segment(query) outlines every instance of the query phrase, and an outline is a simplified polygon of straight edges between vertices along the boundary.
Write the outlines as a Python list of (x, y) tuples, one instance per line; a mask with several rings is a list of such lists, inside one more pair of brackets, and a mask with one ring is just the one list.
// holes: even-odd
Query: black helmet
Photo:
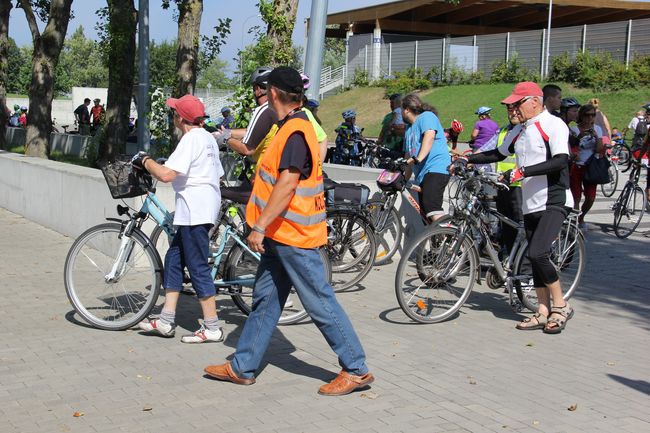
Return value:
[(250, 81), (250, 85), (258, 85), (266, 87), (267, 82), (269, 74), (274, 68), (262, 66), (264, 67), (259, 67), (255, 69), (251, 76)]
[(563, 98), (561, 101), (561, 108), (563, 108), (567, 109), (573, 107), (580, 107), (581, 105), (576, 99), (572, 97), (567, 97), (569, 98)]

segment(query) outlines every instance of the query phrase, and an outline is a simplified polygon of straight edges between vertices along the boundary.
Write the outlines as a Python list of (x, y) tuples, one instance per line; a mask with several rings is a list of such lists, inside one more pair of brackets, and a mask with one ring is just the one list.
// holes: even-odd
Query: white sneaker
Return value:
[(283, 308), (292, 308), (294, 304), (290, 297), (289, 296), (286, 300)]
[(148, 321), (143, 321), (138, 324), (139, 328), (144, 331), (150, 333), (159, 335), (168, 338), (172, 338), (175, 334), (175, 326), (160, 320), (161, 319), (151, 319)]
[(185, 335), (181, 337), (181, 342), (186, 343), (198, 343), (215, 342), (219, 342), (223, 341), (224, 337), (222, 328), (220, 327), (216, 330), (211, 330), (207, 329), (202, 325), (199, 330), (196, 331), (192, 334)]

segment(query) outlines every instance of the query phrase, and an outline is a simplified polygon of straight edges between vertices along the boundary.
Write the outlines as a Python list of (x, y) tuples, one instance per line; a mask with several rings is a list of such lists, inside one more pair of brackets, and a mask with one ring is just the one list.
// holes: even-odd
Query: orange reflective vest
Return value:
[(294, 118), (289, 120), (280, 128), (257, 164), (256, 174), (252, 192), (246, 210), (246, 220), (251, 227), (255, 224), (269, 200), (272, 191), (280, 175), (278, 168), (284, 148), (290, 136), (297, 132), (303, 135), (308, 145), (313, 164), (310, 176), (306, 179), (300, 180), (295, 192), (288, 206), (266, 229), (266, 237), (287, 245), (303, 248), (315, 248), (326, 244), (327, 240), (326, 218), (322, 166), (320, 160), (318, 143), (313, 127), (309, 121), (298, 118)]

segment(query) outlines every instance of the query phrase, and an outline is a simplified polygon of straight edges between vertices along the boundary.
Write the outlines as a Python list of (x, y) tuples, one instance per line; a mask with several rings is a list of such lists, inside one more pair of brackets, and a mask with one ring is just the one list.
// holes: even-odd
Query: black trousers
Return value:
[[(496, 200), (496, 207), (498, 212), (511, 219), (517, 222), (523, 222), (522, 203), (522, 195), (520, 187), (512, 187), (508, 190), (498, 190)], [(508, 254), (510, 253), (516, 239), (517, 233), (517, 229), (502, 223), (501, 226), (501, 245), (504, 246)]]
[(556, 282), (559, 278), (556, 270), (550, 259), (550, 254), (552, 243), (558, 235), (561, 229), (563, 222), (567, 215), (567, 211), (560, 207), (548, 207), (546, 210), (524, 215), (524, 222), (528, 244), (528, 257), (531, 263), (534, 283), (534, 287), (544, 287), (548, 284)]

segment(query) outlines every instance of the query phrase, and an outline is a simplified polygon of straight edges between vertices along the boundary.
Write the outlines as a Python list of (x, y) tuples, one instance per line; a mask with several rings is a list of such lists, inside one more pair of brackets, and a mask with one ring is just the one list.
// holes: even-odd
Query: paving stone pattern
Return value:
[[(78, 320), (65, 296), (62, 273), (65, 256), (73, 240), (0, 208), (0, 275), (2, 335), (0, 339), (0, 433), (57, 432), (435, 432), (650, 432), (650, 290), (647, 276), (650, 240), (637, 233), (627, 240), (617, 239), (610, 230), (612, 200), (600, 198), (588, 219), (595, 227), (587, 236), (588, 262), (584, 278), (572, 301), (577, 313), (561, 335), (516, 331), (514, 325), (522, 316), (511, 311), (503, 293), (478, 285), (458, 317), (441, 324), (420, 325), (410, 322), (397, 306), (393, 288), (396, 262), (373, 270), (360, 287), (338, 295), (361, 337), (376, 381), (370, 389), (337, 398), (319, 396), (315, 391), (338, 371), (336, 358), (311, 322), (278, 328), (255, 386), (243, 387), (204, 378), (203, 368), (210, 363), (220, 363), (231, 356), (245, 319), (228, 299), (220, 299), (219, 311), (228, 335), (224, 344), (182, 345), (179, 334), (196, 329), (200, 310), (196, 298), (182, 296), (178, 316), (179, 330), (175, 339), (142, 336), (138, 331), (110, 332), (93, 329)], [(650, 229), (648, 216), (640, 231)]]

